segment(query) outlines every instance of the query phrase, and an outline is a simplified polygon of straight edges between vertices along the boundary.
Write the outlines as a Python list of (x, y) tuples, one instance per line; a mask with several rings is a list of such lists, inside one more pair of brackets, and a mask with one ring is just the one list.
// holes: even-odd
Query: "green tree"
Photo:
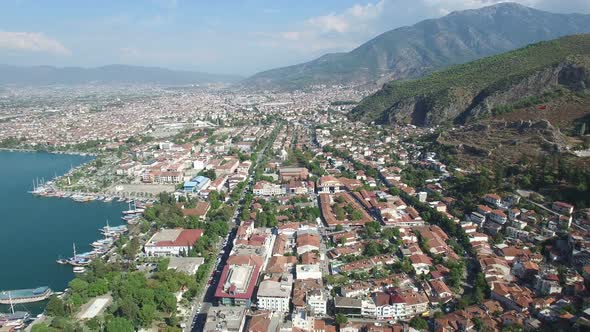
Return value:
[(106, 332), (134, 332), (135, 330), (133, 326), (132, 322), (127, 319), (121, 317), (117, 317), (110, 320), (106, 326)]
[(418, 316), (414, 316), (410, 321), (410, 326), (418, 330), (423, 330), (421, 331), (428, 330), (428, 325), (427, 321), (422, 318)]
[(142, 307), (139, 314), (139, 319), (140, 325), (145, 327), (149, 326), (156, 316), (156, 310), (155, 306), (148, 304)]
[(338, 220), (342, 221), (346, 219), (346, 215), (345, 210), (340, 206), (338, 205), (334, 207), (334, 212)]
[(369, 241), (364, 248), (364, 255), (372, 257), (380, 254), (381, 252), (381, 247), (377, 242), (373, 241)]
[(76, 278), (69, 282), (69, 287), (73, 292), (81, 294), (86, 294), (89, 284), (85, 281), (79, 278)]
[[(365, 230), (368, 237), (373, 237), (373, 236), (381, 231), (381, 225), (377, 222), (369, 222), (365, 224)], [(360, 213), (360, 211), (356, 210), (354, 211)], [(353, 220), (354, 218), (354, 213), (353, 215)]]
[(337, 314), (335, 318), (335, 322), (340, 326), (341, 326), (347, 323), (348, 322), (348, 318), (344, 315), (339, 313), (340, 314)]
[(166, 291), (161, 289), (157, 289), (154, 294), (156, 303), (158, 309), (164, 312), (169, 313), (173, 312), (176, 308), (176, 299), (172, 293)]
[(170, 260), (169, 258), (164, 258), (159, 261), (157, 267), (157, 271), (160, 272), (167, 271), (169, 266)]
[(352, 212), (351, 217), (353, 221), (354, 219), (354, 221), (362, 219), (362, 212), (360, 210), (356, 210), (356, 209)]
[(134, 300), (133, 298), (129, 297), (125, 298), (123, 298), (119, 305), (117, 313), (126, 318), (130, 320), (131, 321), (135, 321), (138, 319), (140, 310), (138, 305)]
[(105, 294), (109, 291), (109, 286), (107, 280), (103, 279), (99, 279), (89, 285), (88, 290), (88, 296), (91, 297), (99, 296)]
[(59, 330), (55, 328), (47, 326), (48, 325), (42, 324), (36, 324), (31, 328), (31, 332), (59, 332)]
[(56, 317), (60, 317), (65, 316), (66, 313), (64, 301), (55, 295), (52, 295), (50, 298), (46, 307), (46, 311), (48, 315)]
[(399, 229), (397, 228), (384, 228), (382, 232), (382, 237), (389, 240), (394, 240), (400, 236)]
[(99, 317), (95, 317), (91, 319), (90, 319), (85, 322), (85, 324), (90, 330), (95, 331), (100, 331), (103, 323)]

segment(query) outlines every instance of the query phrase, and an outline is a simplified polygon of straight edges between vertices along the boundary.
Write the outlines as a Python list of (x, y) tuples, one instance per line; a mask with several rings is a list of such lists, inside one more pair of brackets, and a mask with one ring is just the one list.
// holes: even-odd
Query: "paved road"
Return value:
[[(209, 309), (213, 306), (217, 305), (215, 297), (215, 291), (218, 285), (221, 273), (232, 250), (233, 244), (240, 221), (241, 212), (243, 208), (244, 198), (245, 194), (251, 190), (253, 183), (250, 176), (247, 185), (241, 193), (237, 203), (237, 207), (231, 221), (228, 221), (232, 227), (228, 236), (226, 246), (219, 249), (224, 251), (219, 257), (219, 262), (213, 270), (210, 276), (210, 283), (199, 299), (193, 302), (193, 306), (192, 313), (188, 321), (192, 324), (184, 331), (203, 331)], [(256, 161), (252, 166), (252, 171), (256, 168), (268, 148), (273, 142), (269, 141), (263, 149), (258, 153)]]

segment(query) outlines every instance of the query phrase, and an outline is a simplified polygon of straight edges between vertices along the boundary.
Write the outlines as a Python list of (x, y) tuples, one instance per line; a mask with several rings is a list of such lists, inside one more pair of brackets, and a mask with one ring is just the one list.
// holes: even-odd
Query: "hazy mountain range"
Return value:
[(148, 67), (124, 65), (111, 65), (92, 68), (72, 67), (34, 66), (18, 66), (0, 65), (0, 84), (35, 85), (70, 84), (101, 83), (118, 83), (151, 84), (183, 85), (190, 84), (221, 83), (229, 83), (238, 81), (242, 77), (230, 75), (222, 75), (188, 71), (171, 70), (157, 67)]
[(590, 32), (590, 15), (574, 14), (557, 14), (534, 9), (514, 3), (504, 3), (482, 8), (455, 12), (441, 18), (425, 20), (409, 27), (404, 27), (385, 32), (348, 53), (327, 54), (315, 60), (301, 64), (261, 72), (243, 81), (242, 85), (269, 88), (298, 88), (313, 84), (349, 84), (382, 83), (395, 79), (416, 78), (438, 69), (515, 49), (538, 41), (554, 39), (566, 35)]

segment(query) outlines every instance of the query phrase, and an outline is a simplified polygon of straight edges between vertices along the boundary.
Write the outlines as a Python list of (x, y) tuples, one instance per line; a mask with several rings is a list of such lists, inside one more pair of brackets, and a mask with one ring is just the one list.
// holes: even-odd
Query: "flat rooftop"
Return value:
[(205, 324), (204, 331), (210, 332), (215, 331), (241, 331), (242, 325), (245, 319), (246, 312), (246, 308), (240, 307), (221, 307), (211, 307), (207, 315), (207, 319)]
[(167, 269), (172, 269), (190, 275), (195, 274), (198, 269), (198, 267), (204, 263), (204, 258), (200, 257), (170, 257), (170, 261)]

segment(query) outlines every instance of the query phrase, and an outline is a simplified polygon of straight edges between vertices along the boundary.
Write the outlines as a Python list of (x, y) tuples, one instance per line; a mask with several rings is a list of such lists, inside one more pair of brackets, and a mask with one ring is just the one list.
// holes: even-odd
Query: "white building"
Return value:
[(260, 181), (258, 182), (257, 182), (253, 189), (253, 191), (254, 195), (261, 196), (273, 196), (286, 194), (283, 188), (279, 185), (270, 183), (271, 182), (264, 181)]
[(291, 275), (286, 275), (279, 281), (269, 280), (265, 280), (260, 283), (257, 295), (258, 301), (258, 308), (266, 310), (284, 312), (288, 312), (290, 311), (289, 307), (293, 282), (293, 279)]
[(187, 253), (195, 244), (202, 234), (202, 230), (198, 229), (179, 229), (163, 229), (154, 234), (146, 243), (144, 246), (145, 253), (149, 256), (178, 256), (182, 253)]
[(299, 279), (321, 279), (322, 277), (322, 273), (319, 264), (300, 264), (296, 266), (296, 278)]
[(327, 314), (327, 298), (324, 292), (320, 290), (315, 291), (307, 293), (307, 302), (311, 310), (312, 314), (318, 316), (322, 316)]

